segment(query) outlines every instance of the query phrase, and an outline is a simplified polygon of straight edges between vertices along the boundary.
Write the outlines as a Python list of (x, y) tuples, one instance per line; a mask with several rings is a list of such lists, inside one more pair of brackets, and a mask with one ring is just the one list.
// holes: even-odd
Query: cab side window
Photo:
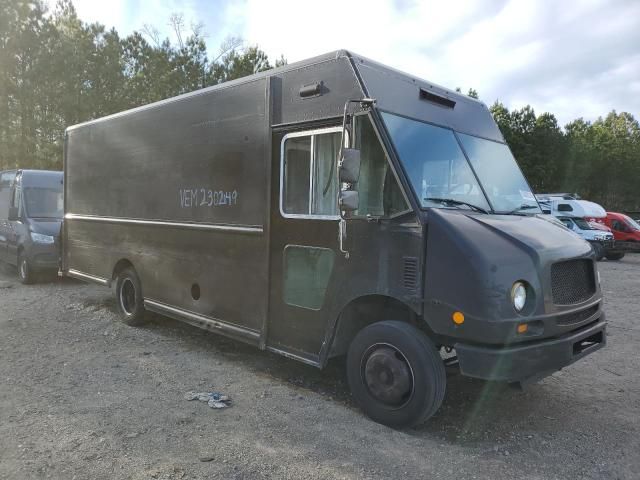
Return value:
[(15, 185), (12, 193), (13, 193), (10, 206), (13, 207), (18, 208), (18, 214), (20, 215), (22, 214), (21, 197), (21, 188), (17, 185)]
[(621, 222), (617, 220), (613, 220), (611, 224), (613, 230), (624, 232), (625, 231), (624, 226)]
[(368, 116), (361, 115), (355, 117), (355, 147), (359, 149), (361, 154), (361, 168), (357, 188), (359, 196), (359, 208), (354, 212), (354, 216), (388, 216), (407, 211), (409, 207), (390, 165), (389, 161), (376, 134)]
[(16, 174), (15, 172), (2, 172), (0, 175), (0, 189), (9, 189), (11, 184), (15, 178)]
[(286, 135), (282, 141), (281, 154), (281, 191), (280, 204), (282, 215), (291, 217), (323, 217), (334, 218), (338, 215), (337, 202), (336, 167), (341, 135), (340, 128), (333, 128), (309, 133)]
[(11, 191), (10, 186), (15, 176), (15, 172), (2, 172), (0, 175), (0, 220), (6, 220), (8, 217), (8, 212), (10, 204), (11, 196)]

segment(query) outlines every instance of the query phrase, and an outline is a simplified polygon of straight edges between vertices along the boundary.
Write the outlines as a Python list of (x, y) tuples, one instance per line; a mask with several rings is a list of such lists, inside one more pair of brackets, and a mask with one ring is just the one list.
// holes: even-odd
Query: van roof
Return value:
[[(346, 50), (338, 50), (234, 80), (194, 91), (139, 107), (68, 127), (68, 132), (82, 126), (165, 105), (179, 100), (229, 88), (273, 76), (277, 76), (305, 70), (333, 62), (336, 67), (332, 70), (319, 70), (317, 81), (330, 81), (336, 78), (345, 76), (356, 77), (362, 97), (375, 98), (379, 109), (395, 113), (451, 128), (457, 131), (483, 137), (504, 143), (504, 138), (492, 118), (488, 108), (483, 102), (462, 94), (387, 66)], [(298, 90), (283, 92), (283, 95), (297, 96)], [(423, 101), (435, 98), (435, 102)]]

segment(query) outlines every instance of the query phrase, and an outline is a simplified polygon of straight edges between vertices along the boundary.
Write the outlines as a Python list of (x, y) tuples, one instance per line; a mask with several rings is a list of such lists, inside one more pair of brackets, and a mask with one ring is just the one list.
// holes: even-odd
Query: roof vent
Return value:
[(435, 94), (424, 89), (420, 87), (419, 94), (419, 99), (427, 101), (437, 104), (444, 107), (453, 109), (457, 103), (452, 100), (442, 96)]

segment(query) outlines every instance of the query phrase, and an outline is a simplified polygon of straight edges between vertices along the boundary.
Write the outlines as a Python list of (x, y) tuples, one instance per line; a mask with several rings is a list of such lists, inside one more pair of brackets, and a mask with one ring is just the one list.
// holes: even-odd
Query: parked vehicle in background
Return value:
[(614, 236), (611, 232), (607, 232), (593, 227), (585, 219), (576, 217), (557, 217), (565, 226), (590, 243), (595, 252), (596, 258), (598, 261), (603, 259), (606, 255), (614, 249)]
[(142, 322), (145, 308), (321, 368), (333, 357), (345, 355), (348, 381), (355, 400), (372, 419), (397, 428), (412, 425), (433, 416), (443, 402), (446, 382), (445, 363), (439, 351), (449, 352), (446, 362), (466, 376), (510, 382), (531, 382), (557, 371), (606, 345), (606, 325), (597, 268), (591, 246), (562, 227), (538, 217), (539, 206), (486, 104), (342, 50), (68, 128), (66, 133), (63, 273), (115, 288), (118, 308), (128, 325)]
[(58, 271), (60, 254), (58, 241), (63, 214), (63, 173), (59, 171), (27, 170), (0, 171), (0, 260), (17, 266), (21, 282), (27, 284), (33, 282), (36, 272), (54, 272)]
[(618, 260), (624, 257), (625, 253), (640, 253), (640, 223), (625, 214), (614, 212), (607, 212), (606, 218), (596, 218), (590, 219), (595, 223), (611, 230), (614, 235), (615, 241), (615, 251), (606, 257), (611, 260)]
[(640, 242), (640, 223), (639, 223), (627, 215), (621, 213), (611, 212), (607, 212), (606, 218), (604, 220), (605, 225), (611, 228), (612, 231), (616, 240), (624, 242)]
[(619, 254), (615, 251), (614, 234), (592, 226), (586, 218), (599, 219), (604, 219), (606, 215), (605, 209), (596, 203), (579, 199), (569, 194), (538, 194), (536, 196), (544, 213), (555, 216), (568, 228), (590, 243), (595, 253), (597, 260), (601, 260), (605, 257), (615, 257)]

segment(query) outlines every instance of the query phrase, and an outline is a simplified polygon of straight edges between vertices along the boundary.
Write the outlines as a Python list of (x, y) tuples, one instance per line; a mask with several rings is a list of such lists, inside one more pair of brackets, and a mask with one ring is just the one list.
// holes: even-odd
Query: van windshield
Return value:
[(24, 189), (23, 200), (28, 218), (44, 218), (61, 219), (63, 216), (63, 198), (62, 185), (58, 188), (28, 187)]
[(640, 231), (640, 224), (634, 220), (630, 217), (625, 215), (624, 218), (628, 224), (631, 228), (637, 231)]
[(585, 220), (581, 218), (574, 218), (573, 220), (578, 227), (582, 230), (594, 230), (594, 228), (590, 226), (588, 222)]
[(449, 129), (383, 112), (382, 117), (388, 129), (397, 152), (423, 208), (451, 206), (440, 200), (447, 199), (468, 204), (498, 213), (542, 213), (533, 194), (507, 145), (465, 134), (455, 133)]

